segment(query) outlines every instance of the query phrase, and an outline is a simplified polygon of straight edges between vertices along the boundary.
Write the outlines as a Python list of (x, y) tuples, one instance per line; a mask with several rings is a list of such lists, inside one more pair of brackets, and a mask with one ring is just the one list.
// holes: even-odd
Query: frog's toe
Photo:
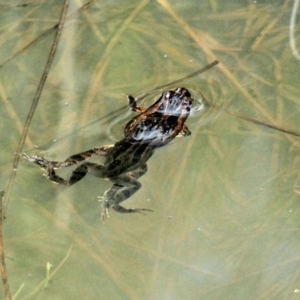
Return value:
[(20, 153), (22, 154), (15, 153), (18, 155), (23, 158), (28, 159), (26, 160), (32, 161), (31, 155), (30, 157), (29, 155), (25, 153)]
[(147, 215), (143, 212), (145, 211), (152, 212), (155, 212), (153, 210), (149, 209), (134, 209), (133, 208), (134, 212), (138, 212), (144, 214), (142, 215)]
[(22, 153), (21, 156), (22, 157), (33, 163), (34, 163), (44, 169), (47, 169), (48, 167), (48, 161), (42, 157), (36, 155), (32, 155), (30, 156), (25, 153)]
[(106, 217), (109, 218), (109, 209), (107, 208), (103, 208), (102, 212), (101, 213), (101, 221), (104, 223)]
[(112, 208), (116, 211), (120, 213), (137, 213), (135, 212), (141, 213), (145, 215), (144, 211), (148, 211), (152, 212), (154, 211), (150, 209), (136, 208), (124, 208), (124, 207), (120, 205), (114, 204), (114, 205), (110, 207)]

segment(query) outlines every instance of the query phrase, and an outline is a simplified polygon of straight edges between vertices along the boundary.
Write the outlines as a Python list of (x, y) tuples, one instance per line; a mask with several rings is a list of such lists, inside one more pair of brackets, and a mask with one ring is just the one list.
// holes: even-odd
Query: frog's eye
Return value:
[(163, 93), (164, 98), (168, 99), (172, 96), (171, 95), (170, 91), (167, 91)]
[(183, 94), (183, 93), (185, 89), (186, 88), (177, 88), (175, 91), (176, 94)]
[(175, 91), (175, 93), (179, 95), (179, 97), (191, 97), (191, 94), (190, 93), (186, 88), (182, 87), (181, 88), (177, 88)]

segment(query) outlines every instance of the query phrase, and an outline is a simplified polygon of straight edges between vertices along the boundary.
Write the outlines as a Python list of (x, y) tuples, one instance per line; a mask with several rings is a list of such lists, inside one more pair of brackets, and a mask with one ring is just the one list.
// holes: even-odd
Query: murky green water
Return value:
[[(300, 288), (300, 213), (299, 138), (264, 126), (259, 126), (226, 113), (225, 109), (286, 129), (300, 133), (299, 64), (291, 49), (290, 36), (295, 37), (295, 44), (300, 49), (298, 24), (289, 32), (294, 1), (250, 1), (246, 4), (239, 1), (200, 1), (121, 1), (91, 2), (86, 9), (72, 14), (85, 3), (77, 0), (70, 3), (67, 19), (53, 64), (36, 110), (22, 152), (40, 154), (53, 160), (62, 160), (75, 153), (112, 143), (122, 136), (122, 125), (134, 114), (127, 114), (125, 93), (136, 96), (191, 73), (216, 59), (220, 61), (219, 65), (201, 75), (179, 83), (195, 92), (199, 90), (213, 103), (223, 109), (213, 108), (192, 116), (187, 123), (193, 135), (176, 139), (173, 143), (157, 151), (149, 161), (147, 174), (141, 178), (143, 188), (123, 204), (128, 207), (145, 207), (155, 211), (146, 215), (121, 215), (112, 211), (104, 224), (100, 222), (101, 203), (97, 200), (112, 184), (91, 176), (71, 187), (57, 186), (44, 178), (40, 169), (24, 160), (20, 160), (16, 177), (12, 182), (13, 161), (30, 107), (44, 69), (55, 34), (51, 28), (58, 23), (63, 4), (58, 1), (21, 2), (15, 1), (0, 5), (0, 80), (1, 190), (8, 192), (9, 181), (12, 187), (6, 206), (3, 234), (9, 285), (13, 296), (19, 291), (16, 299), (281, 299), (298, 299)], [(147, 99), (145, 105), (154, 100), (154, 95)], [(52, 266), (47, 274), (47, 263)]]

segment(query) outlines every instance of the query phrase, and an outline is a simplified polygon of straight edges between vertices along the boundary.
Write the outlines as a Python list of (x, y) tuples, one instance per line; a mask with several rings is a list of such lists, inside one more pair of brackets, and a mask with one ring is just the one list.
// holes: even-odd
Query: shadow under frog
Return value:
[[(144, 108), (137, 106), (136, 98), (128, 94), (129, 105), (131, 109), (139, 114), (128, 122), (124, 129), (124, 135), (123, 139), (114, 144), (92, 149), (84, 152), (73, 155), (68, 158), (63, 162), (49, 161), (42, 157), (35, 155), (22, 154), (23, 157), (44, 169), (47, 171), (47, 177), (53, 182), (70, 186), (81, 180), (88, 173), (97, 177), (109, 179), (114, 185), (103, 194), (103, 210), (101, 216), (103, 221), (110, 208), (120, 213), (128, 213), (148, 211), (153, 210), (141, 208), (125, 208), (119, 204), (131, 196), (141, 187), (141, 183), (137, 179), (147, 172), (147, 161), (153, 154), (155, 149), (163, 146), (170, 142), (180, 133), (187, 136), (191, 133), (184, 123), (188, 117), (193, 103), (190, 92), (186, 88), (182, 87), (176, 89), (163, 92), (160, 98), (148, 108)], [(70, 166), (80, 164), (71, 174), (69, 179), (65, 180), (56, 174), (54, 170)], [(104, 164), (98, 164), (85, 161), (94, 155), (103, 156), (106, 158)]]

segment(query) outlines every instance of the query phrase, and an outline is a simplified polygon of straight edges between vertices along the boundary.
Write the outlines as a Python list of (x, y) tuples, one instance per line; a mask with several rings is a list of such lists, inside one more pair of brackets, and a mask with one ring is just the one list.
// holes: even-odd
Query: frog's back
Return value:
[(125, 138), (129, 139), (133, 142), (151, 144), (156, 147), (162, 146), (169, 142), (180, 133), (183, 128), (185, 120), (188, 118), (193, 100), (188, 90), (184, 88), (178, 88), (174, 91), (170, 90), (163, 93), (159, 99), (147, 109), (139, 115), (133, 118), (126, 126), (124, 130)]

